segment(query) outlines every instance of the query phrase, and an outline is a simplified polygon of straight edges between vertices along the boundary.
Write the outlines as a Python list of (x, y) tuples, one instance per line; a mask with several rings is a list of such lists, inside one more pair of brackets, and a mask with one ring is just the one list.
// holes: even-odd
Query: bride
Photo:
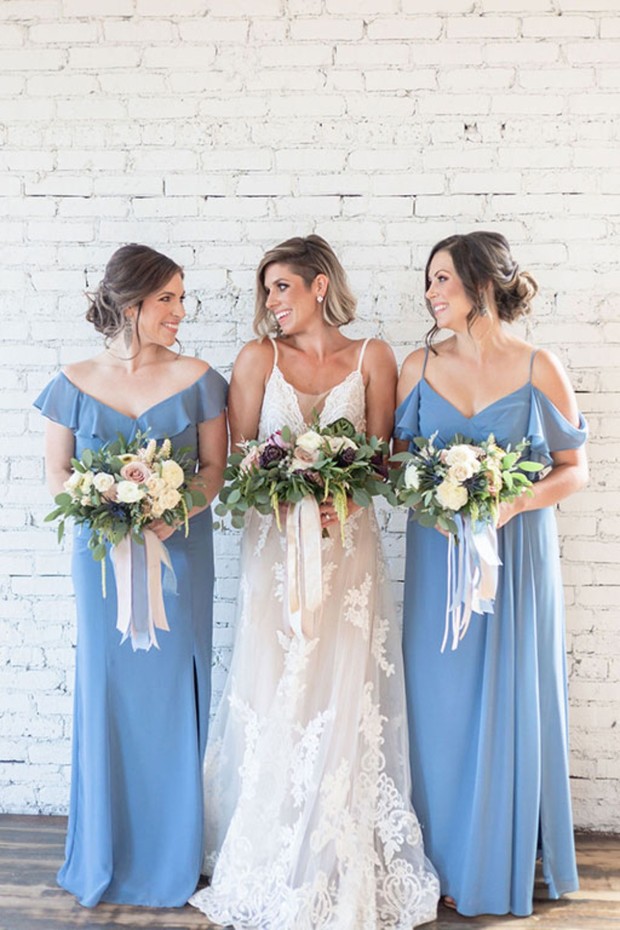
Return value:
[[(435, 919), (439, 885), (433, 868), (424, 855), (421, 831), (412, 807), (401, 645), (373, 507), (362, 509), (351, 503), (342, 541), (334, 506), (328, 501), (320, 505), (321, 523), (328, 531), (322, 541), (322, 607), (303, 619), (301, 634), (293, 632), (288, 611), (286, 534), (278, 529), (276, 518), (250, 511), (243, 537), (238, 625), (230, 673), (210, 738), (205, 765), (205, 870), (211, 882), (189, 900), (213, 921), (242, 930), (367, 930), (410, 928)], [(342, 268), (330, 246), (317, 235), (289, 240), (267, 252), (258, 267), (255, 329), (260, 338), (242, 348), (234, 367), (229, 396), (232, 447), (244, 439), (265, 438), (284, 425), (300, 434), (317, 413), (322, 427), (346, 416), (357, 430), (389, 439), (393, 425), (396, 367), (391, 349), (380, 340), (350, 340), (339, 329), (354, 317), (355, 303)]]

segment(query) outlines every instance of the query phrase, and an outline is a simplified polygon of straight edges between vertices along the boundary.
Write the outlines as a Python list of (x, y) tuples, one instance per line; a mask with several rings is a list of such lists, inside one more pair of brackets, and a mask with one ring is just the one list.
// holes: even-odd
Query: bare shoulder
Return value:
[(236, 357), (233, 368), (234, 375), (244, 377), (264, 377), (274, 364), (274, 347), (269, 339), (256, 339), (244, 345)]
[(191, 356), (181, 356), (177, 358), (177, 364), (181, 363), (185, 374), (189, 377), (197, 379), (209, 370), (210, 366), (209, 363), (202, 359)]
[(578, 408), (574, 391), (567, 373), (559, 358), (552, 352), (546, 349), (539, 349), (534, 357), (532, 369), (532, 384), (538, 389), (573, 423), (577, 424), (579, 420)]
[(427, 350), (422, 347), (411, 352), (405, 359), (401, 367), (398, 385), (398, 402), (400, 403), (411, 391), (421, 379), (424, 368), (424, 363)]
[(396, 361), (392, 347), (386, 342), (378, 338), (372, 338), (367, 342), (362, 365), (362, 369), (369, 372), (374, 371), (375, 373), (380, 370), (384, 372), (391, 371), (396, 372)]
[(97, 373), (101, 367), (99, 355), (94, 357), (71, 363), (62, 367), (62, 372), (77, 388), (87, 388), (89, 383), (93, 380), (93, 374)]

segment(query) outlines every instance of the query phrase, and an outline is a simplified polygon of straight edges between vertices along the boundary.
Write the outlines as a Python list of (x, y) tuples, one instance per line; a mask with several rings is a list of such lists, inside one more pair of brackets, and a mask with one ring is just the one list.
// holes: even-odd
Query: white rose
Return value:
[(157, 500), (158, 508), (165, 510), (172, 509), (178, 505), (181, 499), (181, 497), (178, 491), (171, 487), (167, 487), (159, 496)]
[(468, 495), (466, 488), (447, 479), (446, 479), (436, 488), (436, 497), (441, 506), (454, 511), (458, 511), (467, 503)]
[(166, 482), (161, 478), (153, 475), (144, 483), (150, 496), (156, 498), (161, 494), (166, 487)]
[(117, 488), (117, 501), (124, 503), (133, 503), (141, 500), (145, 495), (144, 489), (134, 482), (123, 480), (118, 483)]
[(477, 473), (481, 467), (475, 450), (472, 446), (463, 444), (453, 446), (446, 450), (445, 458), (444, 460), (448, 466), (457, 466), (455, 465), (467, 466), (471, 468), (471, 474)]
[(82, 491), (86, 493), (89, 491), (93, 484), (94, 478), (94, 474), (92, 471), (88, 471), (83, 474), (80, 486)]
[(172, 488), (177, 488), (185, 481), (185, 476), (182, 468), (178, 463), (171, 459), (163, 462), (161, 466), (161, 478)]
[(295, 446), (306, 452), (311, 453), (319, 450), (325, 441), (325, 437), (322, 436), (314, 430), (308, 430), (297, 438)]
[(471, 463), (461, 463), (452, 465), (448, 470), (447, 480), (456, 483), (461, 483), (472, 477), (479, 469), (474, 470), (471, 466)]
[(416, 491), (419, 489), (420, 477), (419, 471), (413, 463), (409, 463), (405, 468), (404, 479), (404, 484), (407, 489)]
[(339, 436), (335, 437), (324, 437), (327, 444), (331, 452), (335, 454), (347, 448), (351, 448), (355, 450), (358, 448), (357, 444), (348, 437), (344, 436)]
[(74, 471), (64, 483), (63, 488), (74, 497), (80, 496), (80, 490), (82, 478), (82, 474), (80, 472)]
[(115, 481), (114, 476), (103, 472), (102, 472), (95, 475), (93, 481), (94, 486), (97, 491), (102, 494), (109, 490), (114, 485)]

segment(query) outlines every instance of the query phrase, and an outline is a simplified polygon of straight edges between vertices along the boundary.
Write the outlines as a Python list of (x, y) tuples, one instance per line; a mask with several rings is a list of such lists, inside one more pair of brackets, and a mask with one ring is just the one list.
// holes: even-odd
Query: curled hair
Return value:
[(114, 338), (123, 328), (125, 321), (125, 311), (128, 307), (137, 306), (139, 315), (142, 303), (146, 297), (159, 290), (177, 273), (183, 276), (183, 269), (171, 259), (147, 246), (133, 243), (121, 247), (115, 251), (106, 266), (103, 279), (94, 293), (87, 295), (89, 302), (86, 319), (94, 325), (95, 329), (109, 339)]
[(297, 237), (289, 239), (266, 252), (258, 266), (256, 274), (256, 297), (253, 327), (258, 336), (277, 335), (279, 328), (273, 315), (266, 307), (265, 273), (268, 266), (275, 263), (285, 264), (291, 268), (292, 272), (302, 277), (308, 289), (319, 273), (328, 277), (329, 283), (322, 307), (323, 318), (328, 325), (339, 327), (354, 320), (357, 301), (350, 289), (343, 267), (329, 244), (320, 236), (314, 234), (307, 237)]
[[(451, 255), (455, 269), (472, 304), (472, 308), (467, 318), (468, 328), (479, 317), (485, 314), (484, 290), (490, 282), (493, 287), (494, 298), (500, 320), (511, 322), (531, 312), (531, 302), (538, 290), (538, 284), (529, 272), (521, 271), (511, 255), (509, 244), (503, 235), (495, 232), (475, 231), (467, 234), (454, 235), (440, 241), (432, 249), (425, 268), (425, 292), (430, 286), (429, 272), (432, 259), (438, 252), (445, 251)], [(426, 336), (426, 344), (430, 347), (439, 327), (435, 323)], [(431, 303), (426, 299), (427, 308), (434, 319)]]

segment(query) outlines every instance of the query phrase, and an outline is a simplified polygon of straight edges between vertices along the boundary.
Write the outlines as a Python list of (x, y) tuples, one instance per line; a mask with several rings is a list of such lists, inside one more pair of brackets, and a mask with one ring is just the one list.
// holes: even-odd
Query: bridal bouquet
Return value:
[[(108, 544), (112, 546), (111, 553), (115, 568), (118, 599), (118, 627), (123, 633), (123, 642), (131, 632), (133, 649), (157, 646), (155, 628), (168, 629), (161, 593), (161, 563), (172, 571), (166, 547), (148, 527), (151, 520), (160, 519), (170, 525), (184, 524), (186, 537), (189, 531), (188, 512), (192, 507), (205, 505), (207, 498), (191, 484), (196, 464), (184, 449), (174, 451), (169, 438), (159, 442), (139, 432), (130, 443), (121, 436), (97, 450), (85, 449), (80, 459), (71, 459), (72, 471), (64, 486), (64, 491), (55, 497), (56, 508), (45, 517), (46, 522), (58, 519), (58, 541), (63, 538), (66, 521), (70, 519), (79, 525), (86, 524), (90, 531), (88, 546), (94, 559), (101, 562), (103, 595), (106, 596), (105, 558)], [(132, 608), (132, 589), (137, 583), (144, 586), (143, 598), (135, 597)], [(143, 609), (144, 617), (135, 614)]]
[(414, 439), (415, 450), (394, 455), (391, 460), (401, 463), (401, 468), (390, 471), (390, 479), (397, 502), (412, 508), (410, 515), (423, 526), (441, 528), (449, 534), (448, 559), (448, 595), (445, 632), (442, 647), (444, 651), (452, 621), (452, 650), (456, 648), (468, 628), (472, 612), (492, 612), (497, 585), (497, 568), (499, 563), (496, 526), (501, 502), (513, 500), (523, 493), (531, 493), (532, 480), (529, 476), (539, 471), (543, 466), (524, 457), (528, 444), (524, 439), (512, 449), (500, 447), (492, 433), (487, 439), (477, 443), (457, 434), (441, 448), (435, 446), (436, 433), (429, 438), (421, 437)]
[(385, 442), (356, 432), (352, 423), (344, 417), (325, 427), (321, 427), (316, 421), (307, 431), (295, 436), (286, 425), (263, 441), (249, 440), (241, 444), (242, 451), (230, 454), (224, 475), (227, 483), (220, 493), (220, 501), (215, 510), (220, 516), (230, 512), (233, 526), (242, 528), (246, 512), (253, 507), (263, 514), (274, 513), (279, 526), (279, 508), (281, 504), (297, 504), (308, 496), (319, 502), (332, 497), (343, 534), (347, 513), (347, 500), (350, 496), (354, 502), (363, 507), (368, 506), (373, 496), (390, 493), (386, 482), (387, 472), (383, 464), (389, 448)]
[(292, 634), (302, 638), (310, 634), (314, 627), (314, 612), (319, 610), (323, 601), (323, 583), (321, 541), (326, 532), (321, 529), (319, 502), (332, 498), (339, 521), (343, 545), (349, 498), (362, 507), (369, 506), (374, 495), (390, 493), (384, 459), (388, 452), (387, 444), (376, 438), (357, 433), (349, 420), (342, 418), (323, 428), (316, 420), (303, 434), (295, 435), (285, 426), (262, 441), (250, 440), (241, 444), (241, 451), (230, 455), (225, 475), (227, 483), (220, 493), (220, 502), (215, 509), (219, 515), (231, 514), (233, 526), (243, 527), (247, 511), (252, 507), (264, 515), (273, 513), (280, 530), (280, 506), (286, 503), (286, 569), (288, 620)]

